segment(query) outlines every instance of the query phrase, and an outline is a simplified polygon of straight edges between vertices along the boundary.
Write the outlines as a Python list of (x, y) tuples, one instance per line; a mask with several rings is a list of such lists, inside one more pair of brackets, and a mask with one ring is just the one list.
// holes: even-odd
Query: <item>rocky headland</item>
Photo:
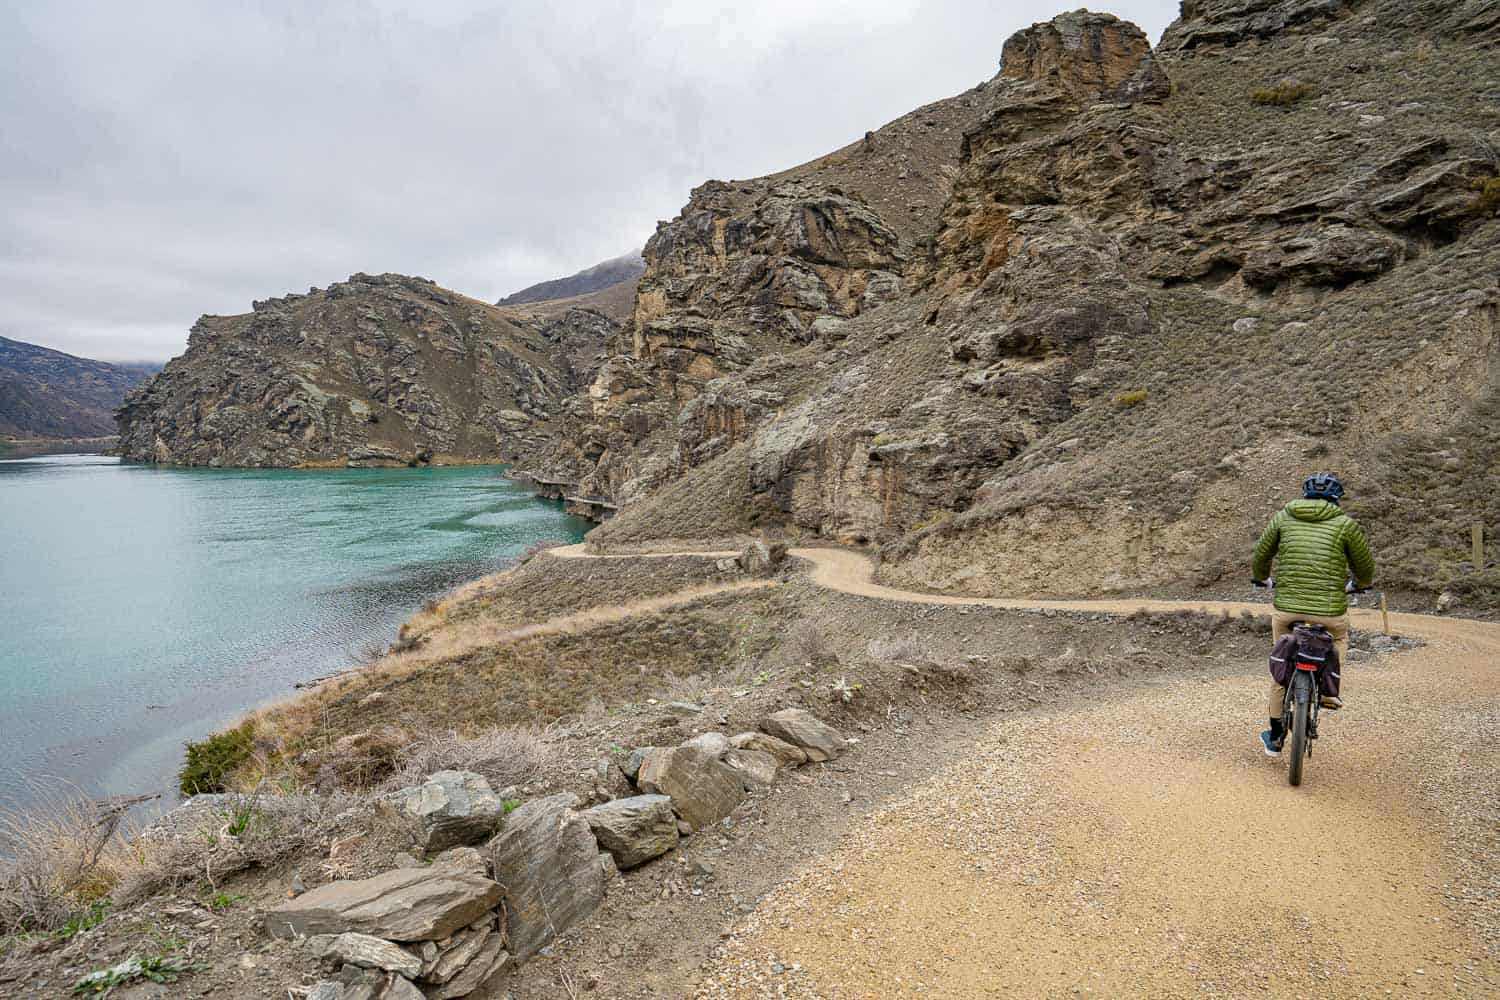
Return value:
[(614, 323), (587, 309), (571, 310), (542, 322), (527, 323), (419, 277), (357, 275), (326, 288), (257, 302), (249, 315), (201, 317), (192, 330), (187, 351), (127, 399), (118, 414), (121, 453), (127, 460), (219, 467), (355, 466), (504, 461), (548, 445), (556, 419), (571, 395), (590, 380), (592, 360)]

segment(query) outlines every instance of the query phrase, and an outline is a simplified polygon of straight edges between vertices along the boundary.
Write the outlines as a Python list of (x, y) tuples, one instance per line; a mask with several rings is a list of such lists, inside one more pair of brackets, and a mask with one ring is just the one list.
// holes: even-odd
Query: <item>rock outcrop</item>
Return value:
[(194, 326), (187, 351), (127, 398), (118, 415), (121, 454), (128, 460), (210, 466), (384, 465), (507, 460), (548, 446), (567, 398), (592, 374), (587, 365), (614, 324), (564, 316), (544, 329), (518, 324), (502, 311), (417, 278), (357, 274), (324, 290), (255, 302), (252, 313), (230, 317), (204, 316)]
[[(1064, 593), (1217, 579), (1242, 561), (1224, 540), (1257, 532), (1269, 481), (1292, 487), (1313, 464), (1357, 478), (1371, 528), (1415, 540), (1389, 568), (1408, 585), (1438, 593), (1467, 573), (1463, 526), (1421, 498), (1434, 492), (1490, 522), (1500, 506), (1463, 488), (1485, 473), (1495, 428), (1496, 208), (1500, 155), (1492, 66), (1500, 15), (1494, 0), (1200, 0), (1187, 4), (1156, 52), (1139, 29), (1110, 15), (1076, 11), (1022, 31), (1004, 45), (1000, 75), (982, 87), (902, 120), (956, 130), (951, 146), (917, 149), (913, 132), (887, 133), (776, 177), (706, 185), (652, 241), (634, 315), (561, 443), (556, 467), (582, 490), (621, 508), (597, 539), (620, 545), (657, 537), (720, 537), (772, 523), (843, 541), (883, 543), (882, 573), (893, 582), (944, 589)], [(1306, 383), (1317, 404), (1288, 404), (1287, 386)], [(876, 177), (896, 191), (920, 174), (926, 189), (883, 195)], [(1439, 478), (1418, 473), (1440, 452)]]

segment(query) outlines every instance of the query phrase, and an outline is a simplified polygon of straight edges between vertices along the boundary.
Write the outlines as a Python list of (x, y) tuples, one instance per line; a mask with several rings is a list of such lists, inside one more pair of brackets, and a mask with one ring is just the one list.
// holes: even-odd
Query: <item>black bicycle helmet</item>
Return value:
[(1344, 494), (1344, 487), (1340, 480), (1331, 473), (1318, 473), (1306, 479), (1303, 485), (1304, 497), (1308, 499), (1321, 499), (1338, 503)]

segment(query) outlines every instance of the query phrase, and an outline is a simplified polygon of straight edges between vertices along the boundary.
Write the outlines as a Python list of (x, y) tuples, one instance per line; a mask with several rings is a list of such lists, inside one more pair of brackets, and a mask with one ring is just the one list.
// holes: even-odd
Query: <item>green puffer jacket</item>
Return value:
[(1336, 504), (1325, 500), (1294, 499), (1274, 515), (1255, 548), (1252, 574), (1258, 581), (1270, 576), (1273, 556), (1276, 562), (1275, 608), (1280, 611), (1330, 617), (1344, 614), (1348, 607), (1344, 584), (1351, 573), (1358, 587), (1368, 587), (1373, 581), (1375, 565), (1363, 529)]

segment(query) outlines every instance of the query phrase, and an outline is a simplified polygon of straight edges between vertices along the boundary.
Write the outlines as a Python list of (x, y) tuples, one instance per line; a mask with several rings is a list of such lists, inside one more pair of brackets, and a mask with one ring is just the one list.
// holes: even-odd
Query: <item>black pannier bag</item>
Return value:
[(1341, 665), (1332, 635), (1322, 626), (1300, 626), (1277, 640), (1270, 655), (1269, 666), (1271, 675), (1278, 685), (1287, 686), (1296, 668), (1294, 664), (1298, 661), (1312, 664), (1318, 667), (1317, 675), (1320, 695), (1337, 698), (1339, 692)]
[(1284, 687), (1289, 684), (1294, 666), (1293, 662), (1297, 647), (1297, 637), (1293, 634), (1289, 633), (1277, 639), (1270, 654), (1269, 669), (1273, 680), (1279, 685)]
[(1339, 697), (1341, 666), (1336, 645), (1330, 632), (1322, 626), (1298, 626), (1294, 629), (1297, 645), (1296, 660), (1313, 664), (1319, 668), (1316, 675), (1320, 694), (1326, 697)]

